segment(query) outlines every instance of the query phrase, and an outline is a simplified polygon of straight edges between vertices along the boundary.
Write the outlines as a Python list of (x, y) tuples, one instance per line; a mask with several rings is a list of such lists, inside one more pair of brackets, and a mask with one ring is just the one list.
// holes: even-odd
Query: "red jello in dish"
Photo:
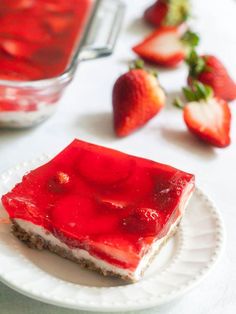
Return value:
[(63, 72), (69, 62), (75, 44), (81, 38), (92, 4), (92, 0), (9, 0), (2, 0), (0, 4), (0, 79), (15, 80), (19, 81), (44, 79), (55, 77)]
[(150, 261), (169, 237), (173, 235), (183, 215), (189, 199), (194, 189), (194, 176), (169, 166), (152, 161), (132, 156), (110, 149), (80, 141), (75, 139), (69, 146), (49, 162), (25, 175), (21, 183), (17, 184), (11, 191), (2, 197), (2, 202), (13, 223), (13, 231), (17, 237), (32, 247), (42, 249), (48, 249), (58, 254), (101, 272), (105, 275), (115, 275), (125, 279), (134, 281), (139, 280)]
[[(79, 61), (92, 58), (111, 53), (118, 31), (117, 31), (122, 19), (116, 17), (122, 13), (123, 8), (119, 0), (10, 0), (0, 0), (0, 127), (28, 127), (40, 122), (53, 113), (55, 109), (55, 105), (65, 88), (73, 77)], [(106, 29), (107, 34), (107, 46), (95, 45), (100, 30)], [(107, 10), (108, 21), (105, 25), (106, 19), (101, 19)]]

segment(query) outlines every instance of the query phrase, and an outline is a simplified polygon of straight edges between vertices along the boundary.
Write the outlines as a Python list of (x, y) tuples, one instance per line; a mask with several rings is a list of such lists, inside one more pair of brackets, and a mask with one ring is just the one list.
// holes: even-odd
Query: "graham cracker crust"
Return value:
[[(47, 241), (40, 236), (36, 234), (26, 232), (23, 228), (22, 229), (16, 221), (12, 220), (12, 225), (11, 229), (13, 234), (22, 242), (30, 248), (40, 250), (48, 250), (53, 253), (54, 253), (63, 258), (65, 258), (78, 264), (82, 267), (90, 270), (98, 272), (104, 276), (108, 276), (115, 277), (119, 278), (129, 283), (133, 283), (137, 281), (135, 278), (128, 276), (123, 276), (114, 272), (110, 271), (100, 268), (95, 264), (91, 261), (89, 261), (83, 258), (79, 259), (74, 256), (70, 251), (60, 247), (57, 245), (53, 245), (48, 241)], [(148, 264), (145, 269), (142, 270), (142, 275), (149, 266), (155, 257), (160, 251), (161, 249), (176, 232), (179, 226), (177, 225), (159, 247), (150, 258)]]

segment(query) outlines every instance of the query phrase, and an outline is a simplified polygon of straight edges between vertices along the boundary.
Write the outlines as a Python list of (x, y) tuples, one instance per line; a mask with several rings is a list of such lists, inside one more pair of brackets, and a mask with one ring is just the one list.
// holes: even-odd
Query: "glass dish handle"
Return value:
[(92, 16), (90, 24), (84, 38), (79, 56), (79, 61), (89, 60), (109, 55), (113, 52), (123, 20), (125, 10), (125, 6), (122, 1), (118, 0), (97, 0), (96, 7)]

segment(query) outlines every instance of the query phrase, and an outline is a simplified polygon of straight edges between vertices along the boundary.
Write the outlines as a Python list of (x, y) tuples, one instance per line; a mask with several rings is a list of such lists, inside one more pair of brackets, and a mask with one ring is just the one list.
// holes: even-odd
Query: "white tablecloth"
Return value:
[[(198, 183), (213, 200), (222, 213), (227, 233), (227, 242), (223, 256), (207, 278), (196, 288), (180, 299), (155, 309), (145, 311), (141, 313), (184, 314), (229, 314), (236, 313), (236, 229), (235, 225), (236, 205), (236, 102), (231, 104), (233, 116), (232, 135), (232, 145), (226, 149), (213, 149), (204, 145), (196, 140), (187, 132), (181, 116), (181, 112), (171, 106), (171, 100), (185, 83), (187, 70), (184, 65), (176, 70), (160, 70), (159, 74), (161, 82), (169, 95), (169, 102), (164, 111), (154, 119), (144, 128), (131, 136), (121, 140), (115, 138), (112, 131), (111, 108), (111, 89), (116, 78), (127, 69), (127, 64), (134, 56), (130, 48), (150, 31), (140, 18), (144, 8), (152, 1), (142, 0), (126, 0), (127, 6), (127, 12), (124, 26), (115, 52), (112, 57), (89, 62), (80, 65), (75, 79), (68, 89), (60, 103), (59, 109), (53, 117), (36, 128), (18, 131), (0, 130), (0, 172), (21, 161), (28, 160), (45, 153), (56, 153), (76, 137), (97, 143), (120, 149), (126, 152), (164, 162), (196, 174)], [(201, 34), (201, 39), (200, 51), (214, 54), (221, 57), (236, 81), (236, 0), (195, 0), (192, 23), (194, 28)], [(0, 284), (0, 313), (22, 314), (55, 313), (73, 313), (73, 311), (61, 309), (28, 299)]]

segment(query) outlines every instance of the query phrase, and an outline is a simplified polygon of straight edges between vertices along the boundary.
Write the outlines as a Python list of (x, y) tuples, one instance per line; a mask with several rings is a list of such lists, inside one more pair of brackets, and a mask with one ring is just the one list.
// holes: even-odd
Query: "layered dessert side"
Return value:
[(143, 273), (163, 245), (176, 231), (194, 189), (194, 176), (172, 167), (149, 160), (132, 156), (110, 149), (78, 140), (74, 140), (70, 145), (50, 161), (25, 175), (22, 180), (8, 193), (2, 197), (2, 202), (9, 215), (12, 222), (12, 231), (18, 238), (29, 246), (36, 249), (47, 249), (63, 257), (74, 261), (84, 266), (98, 271), (105, 275), (117, 276), (129, 281), (137, 281), (142, 277)]

